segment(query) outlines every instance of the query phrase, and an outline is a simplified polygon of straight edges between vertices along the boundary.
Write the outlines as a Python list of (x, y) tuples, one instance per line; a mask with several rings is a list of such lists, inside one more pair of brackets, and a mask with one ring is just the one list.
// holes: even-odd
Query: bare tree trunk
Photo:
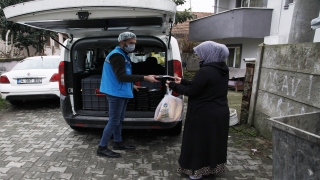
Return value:
[(30, 57), (30, 53), (29, 48), (28, 46), (25, 46), (25, 49), (27, 50), (27, 54), (29, 58)]

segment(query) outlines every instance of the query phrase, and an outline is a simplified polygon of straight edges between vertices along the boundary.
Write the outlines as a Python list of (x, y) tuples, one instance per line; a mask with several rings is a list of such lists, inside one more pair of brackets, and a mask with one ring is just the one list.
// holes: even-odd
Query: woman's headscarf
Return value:
[(227, 47), (225, 45), (221, 44), (211, 41), (206, 41), (193, 48), (196, 54), (200, 57), (201, 61), (203, 61), (203, 64), (206, 64), (212, 62), (222, 62), (226, 60), (226, 59), (229, 55), (229, 51)]

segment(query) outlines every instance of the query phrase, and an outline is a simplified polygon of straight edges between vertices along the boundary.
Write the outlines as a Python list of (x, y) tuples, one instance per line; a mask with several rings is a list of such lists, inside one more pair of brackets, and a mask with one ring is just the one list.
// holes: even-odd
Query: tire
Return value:
[(172, 135), (176, 136), (181, 134), (182, 128), (182, 121), (180, 121), (176, 126), (168, 130), (170, 135)]
[(76, 131), (83, 131), (84, 129), (85, 128), (75, 126), (71, 126), (69, 127)]
[(20, 105), (24, 102), (21, 100), (8, 100), (10, 104), (15, 105)]

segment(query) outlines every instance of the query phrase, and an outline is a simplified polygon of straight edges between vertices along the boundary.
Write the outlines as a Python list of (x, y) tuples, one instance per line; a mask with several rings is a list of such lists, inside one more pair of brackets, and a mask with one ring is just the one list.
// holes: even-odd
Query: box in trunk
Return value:
[(81, 83), (82, 85), (82, 95), (83, 109), (90, 110), (108, 110), (108, 103), (106, 97), (107, 96), (99, 91), (101, 78), (101, 75), (92, 75), (92, 76), (82, 79)]

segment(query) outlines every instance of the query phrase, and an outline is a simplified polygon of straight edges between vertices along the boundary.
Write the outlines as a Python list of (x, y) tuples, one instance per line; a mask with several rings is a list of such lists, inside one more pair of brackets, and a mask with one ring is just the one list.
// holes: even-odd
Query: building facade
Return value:
[(316, 0), (311, 0), (307, 3), (302, 0), (216, 0), (215, 12), (213, 15), (203, 18), (194, 20), (190, 22), (189, 38), (193, 41), (199, 41), (212, 40), (224, 44), (229, 47), (230, 55), (227, 61), (229, 67), (245, 68), (246, 64), (242, 59), (249, 58), (256, 58), (258, 47), (260, 43), (269, 44), (283, 44), (305, 42), (320, 42), (320, 30), (315, 31), (311, 29), (310, 24), (311, 20), (319, 16), (319, 2)]

